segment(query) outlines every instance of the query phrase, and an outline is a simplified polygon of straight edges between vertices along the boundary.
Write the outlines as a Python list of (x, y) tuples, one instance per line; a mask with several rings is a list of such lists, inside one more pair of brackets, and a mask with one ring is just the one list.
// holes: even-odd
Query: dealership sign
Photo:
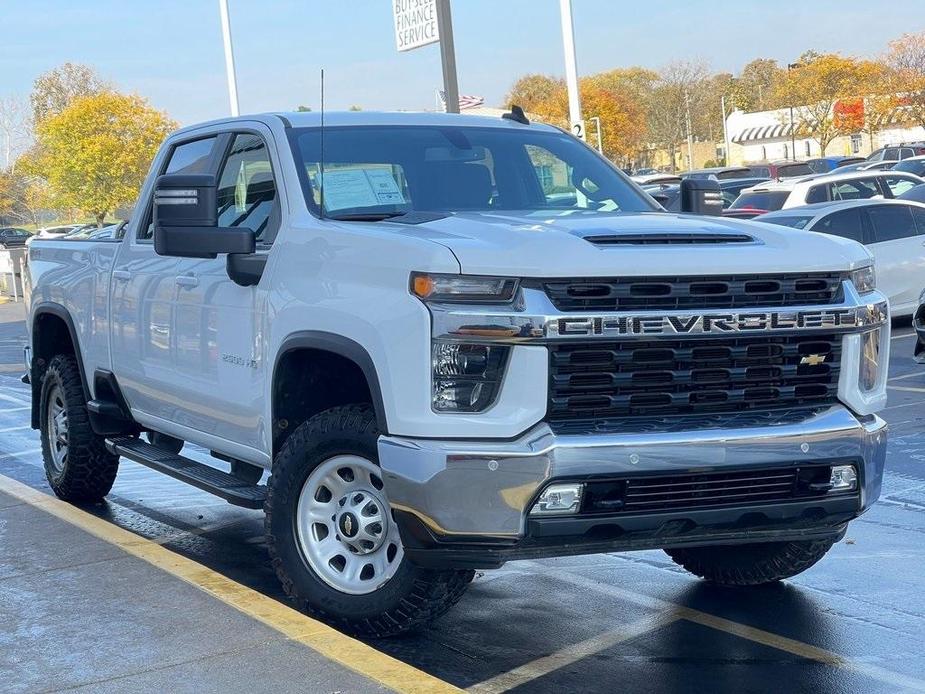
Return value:
[(395, 32), (397, 50), (401, 52), (438, 42), (440, 39), (436, 4), (438, 0), (392, 0)]

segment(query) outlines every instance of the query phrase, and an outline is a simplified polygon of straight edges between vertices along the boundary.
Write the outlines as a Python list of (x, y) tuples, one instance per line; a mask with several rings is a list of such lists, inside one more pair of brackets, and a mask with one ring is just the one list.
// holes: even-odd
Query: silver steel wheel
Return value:
[(296, 521), (296, 535), (304, 558), (319, 578), (337, 591), (355, 595), (371, 593), (387, 582), (397, 571), (404, 554), (398, 531), (385, 496), (379, 468), (371, 461), (358, 456), (344, 455), (329, 459), (314, 469), (305, 482), (298, 501)]
[(68, 452), (68, 420), (63, 391), (59, 386), (55, 385), (48, 394), (48, 404), (46, 428), (52, 460), (52, 467), (56, 473), (61, 473), (66, 465)]

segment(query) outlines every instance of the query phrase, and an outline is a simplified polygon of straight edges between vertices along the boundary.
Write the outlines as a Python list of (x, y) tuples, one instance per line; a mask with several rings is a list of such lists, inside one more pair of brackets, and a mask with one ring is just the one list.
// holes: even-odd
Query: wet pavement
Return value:
[[(887, 475), (881, 500), (869, 513), (852, 523), (845, 538), (818, 565), (788, 582), (761, 589), (726, 589), (708, 586), (676, 566), (660, 551), (510, 563), (500, 570), (480, 573), (459, 605), (433, 627), (417, 635), (371, 644), (376, 648), (456, 686), (480, 691), (687, 692), (880, 692), (925, 691), (925, 590), (925, 367), (913, 364), (911, 328), (899, 325), (893, 334), (889, 408), (882, 414), (891, 425)], [(243, 510), (125, 460), (108, 502), (88, 511), (272, 598), (284, 600), (266, 556), (261, 513)], [(37, 510), (35, 520), (20, 519), (18, 545), (2, 538), (5, 553), (23, 554), (36, 562), (28, 592), (17, 600), (5, 598), (19, 579), (4, 577), (10, 561), (0, 562), (0, 689), (56, 689), (72, 658), (54, 655), (60, 644), (79, 651), (72, 622), (89, 624), (82, 647), (100, 658), (99, 672), (107, 671), (112, 637), (96, 628), (95, 602), (75, 594), (61, 618), (45, 608), (59, 600), (62, 587), (35, 547), (54, 553), (72, 542)], [(140, 593), (171, 582), (146, 565), (147, 574), (95, 585), (108, 602), (106, 622), (135, 648), (163, 649), (182, 630), (169, 614), (180, 601), (196, 623), (194, 642), (259, 641), (258, 630), (265, 628), (188, 586), (161, 611), (131, 608)], [(47, 494), (37, 434), (28, 427), (28, 389), (6, 365), (19, 364), (23, 328), (14, 307), (0, 305), (0, 474)], [(317, 660), (320, 656), (299, 644), (289, 644), (303, 670), (318, 674), (318, 680), (301, 680), (302, 691), (362, 691), (373, 683)], [(200, 671), (195, 665), (170, 673), (173, 678), (197, 675), (198, 691), (228, 689), (228, 674), (240, 666), (243, 684), (264, 655), (247, 650), (238, 663), (232, 658)], [(17, 647), (12, 665), (3, 641), (5, 608), (28, 634), (28, 646)], [(14, 524), (18, 506), (6, 507), (0, 495), (0, 526)], [(284, 669), (260, 690), (277, 681), (282, 691), (297, 673)], [(147, 676), (131, 688), (138, 690), (175, 679)], [(128, 565), (136, 560), (114, 560), (105, 546), (97, 548), (107, 565)], [(327, 686), (329, 675), (343, 671), (344, 680)]]

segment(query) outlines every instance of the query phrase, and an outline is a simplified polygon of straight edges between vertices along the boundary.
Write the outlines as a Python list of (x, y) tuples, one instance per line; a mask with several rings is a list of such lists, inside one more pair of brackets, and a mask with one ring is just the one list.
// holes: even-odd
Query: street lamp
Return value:
[(792, 69), (796, 69), (801, 67), (801, 63), (788, 63), (787, 67), (788, 75), (788, 99), (790, 103), (789, 107), (791, 139), (791, 159), (796, 161), (795, 148), (794, 115), (794, 111), (792, 91), (792, 87), (790, 81), (790, 74)]

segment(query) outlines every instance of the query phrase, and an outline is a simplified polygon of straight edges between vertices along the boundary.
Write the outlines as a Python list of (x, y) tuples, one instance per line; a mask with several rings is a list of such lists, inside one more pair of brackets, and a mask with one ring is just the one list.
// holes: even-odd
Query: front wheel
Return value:
[(829, 540), (798, 541), (665, 549), (673, 561), (692, 573), (716, 584), (732, 586), (753, 586), (767, 584), (797, 575), (817, 563), (835, 543)]
[(472, 577), (473, 571), (432, 571), (413, 566), (404, 555), (401, 539), (386, 496), (377, 456), (378, 433), (374, 414), (368, 406), (355, 405), (332, 408), (311, 418), (290, 434), (273, 465), (265, 508), (268, 545), (273, 564), (287, 594), (295, 600), (300, 609), (323, 618), (355, 634), (366, 637), (385, 637), (422, 627), (446, 612), (462, 595)]

